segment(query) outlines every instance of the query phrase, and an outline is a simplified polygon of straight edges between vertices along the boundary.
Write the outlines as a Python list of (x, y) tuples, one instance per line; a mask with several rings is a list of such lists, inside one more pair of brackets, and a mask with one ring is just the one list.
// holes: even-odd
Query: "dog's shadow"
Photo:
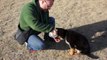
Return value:
[[(87, 25), (74, 28), (70, 28), (70, 29), (80, 33), (87, 37), (90, 43), (92, 52), (98, 51), (103, 49), (106, 48), (107, 48), (107, 20), (103, 20), (103, 21), (91, 24), (89, 24)], [(56, 43), (53, 45), (54, 49), (59, 50), (65, 50), (69, 49), (68, 45), (63, 41), (59, 42), (61, 43)], [(51, 48), (50, 47), (50, 49), (51, 49)]]

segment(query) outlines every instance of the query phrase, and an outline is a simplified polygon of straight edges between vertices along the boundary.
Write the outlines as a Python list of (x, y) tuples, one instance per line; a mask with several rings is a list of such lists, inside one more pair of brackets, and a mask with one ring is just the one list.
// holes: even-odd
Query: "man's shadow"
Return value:
[[(70, 29), (80, 33), (87, 37), (90, 43), (92, 52), (98, 51), (103, 49), (106, 48), (107, 48), (107, 20), (103, 20), (103, 21), (95, 23), (82, 26), (74, 28), (70, 28)], [(55, 43), (51, 46), (55, 48), (49, 48), (52, 49), (61, 50), (65, 50), (69, 49), (68, 45), (63, 41), (59, 42), (61, 43)]]

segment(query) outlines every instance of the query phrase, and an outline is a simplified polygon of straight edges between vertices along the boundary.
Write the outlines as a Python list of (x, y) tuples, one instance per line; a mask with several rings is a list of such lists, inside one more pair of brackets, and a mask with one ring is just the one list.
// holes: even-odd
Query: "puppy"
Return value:
[(68, 29), (69, 30), (61, 28), (56, 28), (57, 33), (52, 35), (52, 33), (49, 33), (49, 36), (55, 39), (56, 38), (62, 40), (62, 39), (66, 41), (65, 42), (69, 45), (70, 51), (70, 55), (74, 55), (76, 53), (81, 53), (90, 57), (94, 59), (97, 59), (98, 57), (93, 55), (92, 53), (91, 55), (90, 46), (90, 45), (87, 38), (83, 35), (79, 33)]

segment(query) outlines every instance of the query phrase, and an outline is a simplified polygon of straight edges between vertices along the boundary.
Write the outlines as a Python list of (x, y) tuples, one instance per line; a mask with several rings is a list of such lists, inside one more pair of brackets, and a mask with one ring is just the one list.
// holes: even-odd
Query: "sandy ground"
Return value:
[[(107, 60), (107, 0), (55, 0), (55, 1), (54, 5), (50, 11), (50, 16), (54, 16), (56, 20), (56, 27), (61, 27), (66, 29), (68, 28), (74, 30), (83, 34), (89, 39), (91, 46), (93, 54), (98, 56), (100, 57), (99, 60)], [(26, 48), (24, 44), (23, 46), (20, 45), (15, 41), (13, 36), (15, 32), (17, 29), (17, 25), (19, 21), (20, 10), (24, 3), (29, 2), (29, 0), (0, 0), (0, 60), (94, 60), (86, 56), (82, 55), (69, 56), (68, 54), (67, 45), (63, 42), (56, 44), (52, 45), (57, 49), (52, 49), (40, 51), (36, 51), (38, 52), (34, 54), (29, 53)]]

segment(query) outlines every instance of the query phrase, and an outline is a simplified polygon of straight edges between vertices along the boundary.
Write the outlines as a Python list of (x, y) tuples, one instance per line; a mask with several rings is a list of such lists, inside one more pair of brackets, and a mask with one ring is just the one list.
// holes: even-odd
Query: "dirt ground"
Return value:
[[(50, 16), (54, 16), (56, 20), (56, 27), (61, 27), (67, 29), (71, 29), (76, 31), (84, 35), (89, 39), (93, 54), (98, 56), (101, 57), (97, 60), (107, 60), (107, 0), (55, 0), (55, 1), (54, 5), (50, 11)], [(26, 48), (25, 45), (20, 45), (15, 41), (13, 36), (16, 30), (17, 30), (17, 26), (19, 21), (20, 10), (23, 5), (32, 0), (0, 0), (0, 60), (94, 60), (84, 55), (80, 55), (70, 56), (68, 54), (67, 45), (63, 42), (56, 44), (55, 44), (52, 46), (56, 48), (54, 49), (45, 50), (41, 51), (37, 51), (37, 53), (33, 54), (29, 53)]]

